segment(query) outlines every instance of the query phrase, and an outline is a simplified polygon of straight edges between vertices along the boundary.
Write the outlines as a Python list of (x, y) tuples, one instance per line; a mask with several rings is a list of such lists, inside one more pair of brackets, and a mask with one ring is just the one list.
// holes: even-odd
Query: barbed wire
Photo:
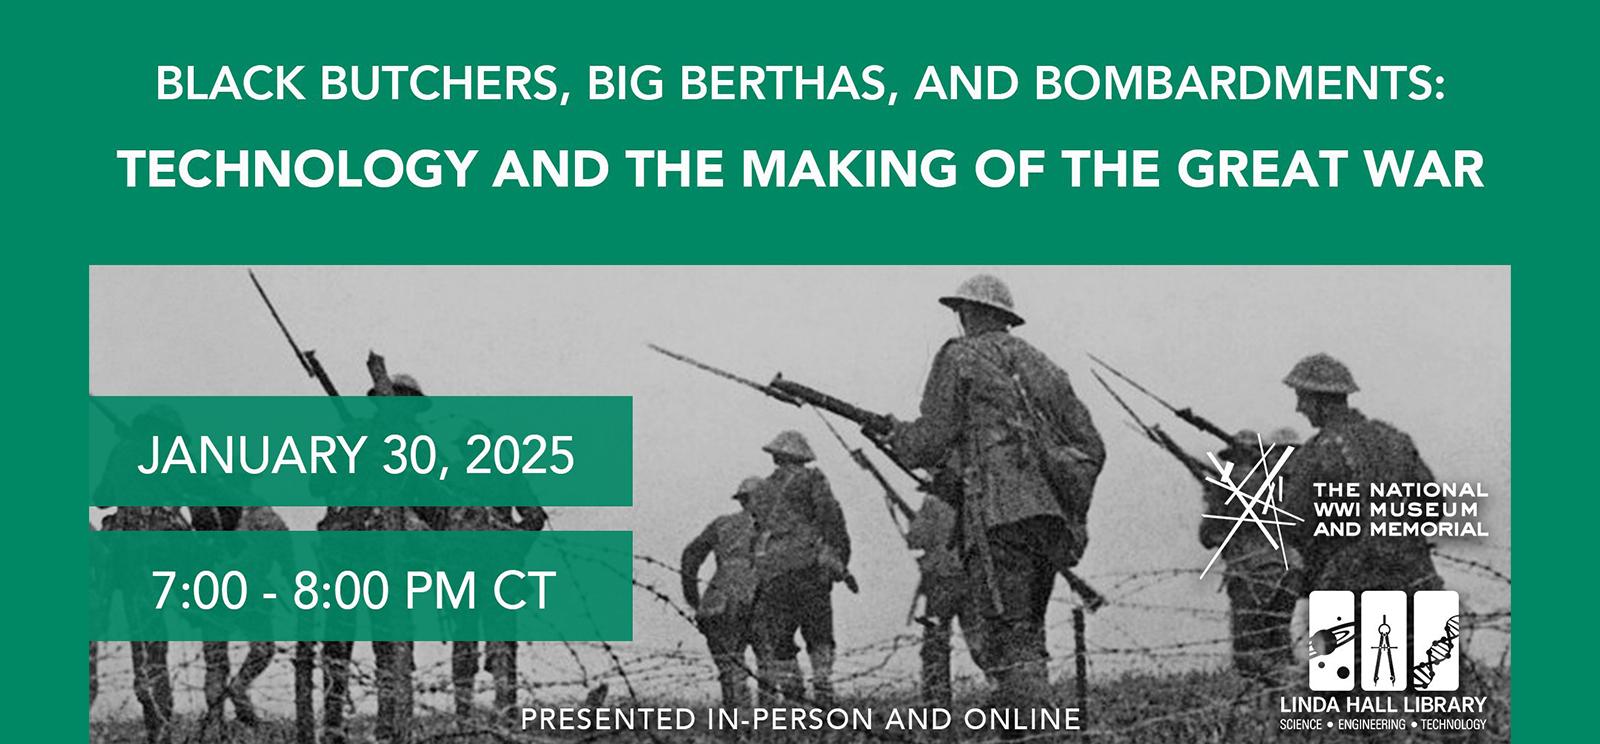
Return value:
[[(518, 699), (535, 703), (580, 700), (597, 686), (614, 682), (628, 690), (628, 702), (637, 708), (649, 701), (683, 702), (691, 689), (702, 689), (717, 679), (708, 652), (679, 643), (662, 648), (640, 643), (569, 642), (560, 644), (560, 656), (569, 659), (571, 673), (559, 674), (559, 664), (535, 665), (536, 674), (519, 662)], [(1139, 637), (1126, 620), (1140, 617), (1180, 617), (1203, 623), (1227, 623), (1227, 609), (1142, 600), (1141, 595), (1170, 582), (1200, 573), (1192, 567), (1164, 567), (1086, 576), (1107, 598), (1106, 606), (1093, 616), (1100, 633), (1090, 637), (1086, 650), (1091, 666), (1113, 660), (1142, 660), (1143, 666), (1123, 667), (1123, 679), (1141, 675), (1182, 679), (1166, 671), (1176, 658), (1216, 665), (1232, 657), (1232, 632), (1156, 641)], [(840, 698), (872, 707), (896, 700), (916, 702), (915, 676), (896, 668), (896, 661), (923, 644), (921, 633), (904, 632), (838, 650)], [(1121, 741), (1164, 724), (1209, 721), (1221, 712), (1246, 707), (1251, 699), (1303, 690), (1289, 684), (1272, 687), (1237, 682), (1237, 686), (1185, 693), (1196, 700), (1163, 700), (1171, 709), (1141, 714), (1137, 720), (1113, 725), (1114, 713), (1089, 722), (1086, 731), (1100, 741)], [(1509, 737), (1508, 683), (1510, 604), (1462, 612), (1462, 633), (1502, 633), (1508, 640), (1497, 664), (1490, 668), (1463, 653), (1463, 678), (1470, 678), (1497, 700), (1495, 736)], [(90, 719), (92, 734), (110, 722), (135, 719), (139, 712), (126, 643), (98, 643), (99, 696)], [(183, 710), (193, 713), (204, 710), (204, 660), (197, 643), (171, 643), (177, 653), (168, 667), (175, 696), (184, 700)], [(483, 741), (537, 742), (537, 736), (486, 716), (480, 721), (461, 721), (447, 730), (416, 731), (415, 742)], [(279, 643), (272, 661), (249, 693), (259, 708), (293, 710), (290, 664), (294, 643)], [(451, 694), (454, 683), (450, 653), (412, 669), (418, 709), (442, 720), (454, 720), (453, 710), (433, 703), (433, 697)], [(370, 708), (376, 696), (376, 668), (370, 658), (352, 658), (348, 709)], [(695, 626), (695, 614), (640, 571), (631, 578), (632, 586), (686, 624)], [(1510, 575), (1488, 563), (1436, 551), (1444, 566), (1503, 585), (1509, 602)], [(638, 565), (681, 577), (679, 566), (648, 555), (634, 554)], [(982, 674), (954, 674), (957, 687), (971, 691), (983, 686)], [(606, 669), (592, 669), (585, 657), (598, 652), (608, 663)], [(1052, 673), (1064, 672), (1071, 658), (1064, 655), (1051, 660)], [(1048, 627), (1058, 639), (1069, 620), (1057, 620)], [(861, 733), (890, 741), (899, 739), (880, 731)], [(963, 641), (952, 641), (952, 654), (967, 651)], [(656, 743), (666, 738), (656, 731), (641, 731)], [(1076, 606), (1077, 600), (1063, 593), (1056, 601)], [(760, 685), (758, 671), (746, 665), (745, 672)], [(1101, 678), (1107, 688), (1116, 688), (1119, 679)], [(1108, 702), (1091, 695), (1092, 710)], [(487, 685), (475, 685), (475, 692), (487, 692)], [(530, 655), (550, 661), (541, 650)]]

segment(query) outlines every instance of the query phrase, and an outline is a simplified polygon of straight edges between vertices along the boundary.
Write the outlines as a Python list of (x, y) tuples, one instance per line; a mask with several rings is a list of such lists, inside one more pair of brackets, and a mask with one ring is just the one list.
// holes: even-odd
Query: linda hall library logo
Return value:
[(1452, 692), (1460, 687), (1460, 601), (1456, 591), (1417, 591), (1409, 595), (1402, 591), (1362, 591), (1358, 610), (1354, 591), (1313, 591), (1309, 600), (1309, 686), (1312, 691), (1352, 691), (1358, 680), (1364, 691)]

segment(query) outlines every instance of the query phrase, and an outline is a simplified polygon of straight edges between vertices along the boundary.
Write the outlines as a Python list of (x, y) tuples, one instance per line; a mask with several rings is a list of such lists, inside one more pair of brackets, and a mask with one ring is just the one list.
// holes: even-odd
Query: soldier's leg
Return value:
[(1002, 607), (997, 611), (992, 607), (984, 621), (989, 627), (985, 642), (993, 669), (991, 675), (996, 683), (994, 707), (1009, 708), (1048, 707), (1050, 699), (1044, 627), (1044, 618), (1055, 577), (1055, 568), (1050, 558), (1053, 520), (1032, 519), (990, 530), (990, 551)]
[(922, 682), (921, 690), (923, 705), (948, 708), (952, 705), (951, 677), (951, 617), (925, 617), (918, 620), (923, 624), (923, 639), (920, 651)]
[(372, 645), (376, 662), (376, 685), (378, 689), (378, 715), (375, 734), (379, 740), (399, 744), (409, 740), (412, 706), (411, 664), (413, 646), (411, 642), (388, 642), (374, 641)]
[(747, 644), (747, 631), (736, 611), (730, 610), (720, 615), (703, 618), (701, 628), (718, 674), (722, 705), (726, 709), (734, 709), (748, 706), (750, 701), (744, 664), (744, 650)]
[(146, 642), (134, 641), (129, 643), (134, 682), (134, 693), (141, 707), (148, 740), (154, 741), (155, 732), (159, 730), (158, 721), (159, 716), (152, 692), (152, 686), (148, 667), (145, 662), (146, 650)]
[(89, 697), (91, 706), (97, 696), (98, 688), (98, 646), (96, 641), (89, 641)]
[(517, 674), (517, 641), (495, 641), (488, 643), (485, 653), (486, 661), (495, 684), (495, 710), (502, 715), (515, 708), (517, 704), (518, 679)]
[(292, 663), (294, 670), (295, 740), (299, 744), (315, 744), (315, 719), (313, 699), (314, 694), (315, 642), (301, 641), (295, 643), (295, 655)]
[(791, 575), (786, 574), (772, 579), (762, 585), (757, 594), (754, 620), (758, 653), (761, 660), (761, 676), (760, 691), (764, 705), (777, 705), (783, 697), (797, 698), (803, 695), (803, 681), (797, 659), (799, 650), (794, 637), (799, 628), (798, 614), (793, 597), (795, 589)]
[(324, 740), (326, 744), (344, 744), (348, 739), (348, 733), (345, 727), (345, 707), (349, 694), (350, 666), (354, 643), (347, 641), (329, 641), (323, 643), (324, 715)]
[(1257, 594), (1253, 576), (1233, 569), (1225, 574), (1224, 587), (1229, 599), (1229, 620), (1233, 667), (1239, 675), (1248, 679), (1259, 679), (1262, 665), (1257, 653), (1260, 641), (1259, 632), (1262, 628), (1258, 611)]
[(1293, 620), (1298, 599), (1292, 580), (1281, 579), (1275, 583), (1273, 593), (1264, 608), (1263, 621), (1266, 625), (1262, 651), (1268, 663), (1273, 666), (1273, 684), (1282, 684), (1289, 670), (1295, 666)]
[(157, 744), (166, 744), (171, 741), (171, 728), (173, 712), (173, 696), (168, 666), (168, 644), (164, 641), (135, 642), (141, 651), (135, 658), (136, 676), (142, 670), (144, 694), (140, 699), (144, 709), (147, 741)]
[(831, 593), (832, 582), (828, 575), (820, 570), (806, 572), (801, 586), (799, 623), (801, 635), (805, 642), (808, 657), (811, 665), (813, 702), (823, 706), (831, 705), (834, 699), (833, 674), (835, 647)]
[(452, 643), (452, 678), (456, 715), (463, 717), (471, 715), (474, 692), (474, 680), (479, 668), (478, 654), (479, 650), (479, 642), (458, 640)]
[(250, 642), (248, 653), (238, 672), (228, 685), (228, 697), (233, 703), (237, 720), (252, 727), (260, 722), (249, 696), (250, 687), (259, 676), (269, 667), (276, 650), (275, 644), (271, 642)]
[(227, 690), (230, 673), (230, 663), (228, 655), (228, 642), (202, 642), (202, 654), (205, 668), (203, 688), (206, 707), (205, 718), (205, 726), (219, 724), (223, 717), (227, 696)]

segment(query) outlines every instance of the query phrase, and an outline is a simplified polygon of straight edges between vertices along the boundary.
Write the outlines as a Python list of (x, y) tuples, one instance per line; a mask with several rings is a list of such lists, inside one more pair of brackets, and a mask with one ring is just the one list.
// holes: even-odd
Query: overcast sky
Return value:
[[(630, 509), (556, 509), (559, 529), (634, 529), (637, 551), (671, 562), (705, 523), (734, 506), (727, 496), (741, 478), (771, 470), (761, 446), (784, 427), (806, 432), (843, 506), (855, 544), (862, 595), (835, 594), (841, 647), (865, 645), (900, 633), (916, 575), (912, 560), (895, 538), (876, 486), (845, 455), (810, 411), (796, 410), (648, 351), (650, 341), (764, 382), (776, 372), (874, 409), (913, 417), (930, 360), (957, 328), (953, 315), (934, 301), (981, 268), (958, 267), (264, 267), (257, 272), (303, 348), (315, 349), (342, 392), (359, 395), (367, 386), (364, 358), (370, 348), (386, 355), (391, 373), (413, 373), (429, 394), (632, 395), (635, 408), (635, 506)], [(1505, 267), (997, 267), (988, 270), (1009, 281), (1027, 324), (1017, 331), (1067, 369), (1108, 443), (1108, 463), (1094, 499), (1083, 575), (1109, 585), (1133, 570), (1203, 566), (1210, 554), (1197, 543), (1199, 488), (1174, 461), (1124, 426), (1122, 413), (1089, 375), (1085, 351), (1104, 357), (1179, 406), (1188, 405), (1227, 428), (1291, 426), (1310, 434), (1281, 378), (1303, 355), (1324, 350), (1348, 363), (1362, 389), (1353, 404), (1411, 434), (1440, 480), (1483, 482), (1488, 544), (1452, 544), (1447, 550), (1509, 569), (1510, 429), (1510, 274)], [(316, 395), (321, 391), (301, 370), (240, 267), (94, 267), (90, 273), (90, 392), (99, 395)], [(1219, 617), (1184, 620), (1127, 607), (1101, 612), (1091, 623), (1092, 641), (1111, 647), (1226, 634)], [(636, 594), (636, 644), (701, 648), (693, 631), (644, 593)], [(1224, 608), (1214, 576), (1202, 582), (1189, 575), (1140, 592), (1139, 603)], [(1127, 398), (1199, 455), (1212, 443), (1133, 394)], [(1503, 589), (1446, 572), (1479, 605), (1504, 605)], [(671, 575), (640, 565), (638, 577), (678, 594)], [(289, 515), (296, 527), (311, 527), (321, 509)], [(1059, 631), (1050, 641), (1058, 656), (1071, 647)]]

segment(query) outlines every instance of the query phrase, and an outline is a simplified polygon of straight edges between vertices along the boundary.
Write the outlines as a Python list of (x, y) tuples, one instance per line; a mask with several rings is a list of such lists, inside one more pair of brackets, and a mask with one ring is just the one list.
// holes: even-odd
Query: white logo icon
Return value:
[(1248, 484), (1258, 471), (1265, 471), (1265, 475), (1253, 493), (1247, 493), (1232, 478), (1235, 463), (1219, 460), (1215, 453), (1206, 453), (1217, 472), (1217, 477), (1208, 476), (1206, 481), (1230, 492), (1224, 506), (1235, 504), (1236, 500), (1241, 510), (1238, 514), (1220, 515), (1205, 514), (1202, 518), (1232, 521), (1233, 526), (1216, 550), (1201, 575), (1202, 579), (1221, 556), (1235, 535), (1247, 521), (1260, 531), (1270, 545), (1282, 555), (1285, 570), (1289, 568), (1288, 549), (1282, 538), (1282, 528), (1305, 520), (1279, 507), (1282, 497), (1282, 480), (1279, 473), (1296, 448), (1286, 445), (1274, 464), (1268, 462), (1278, 445), (1266, 446), (1257, 435), (1259, 458), (1240, 480), (1239, 484)]

